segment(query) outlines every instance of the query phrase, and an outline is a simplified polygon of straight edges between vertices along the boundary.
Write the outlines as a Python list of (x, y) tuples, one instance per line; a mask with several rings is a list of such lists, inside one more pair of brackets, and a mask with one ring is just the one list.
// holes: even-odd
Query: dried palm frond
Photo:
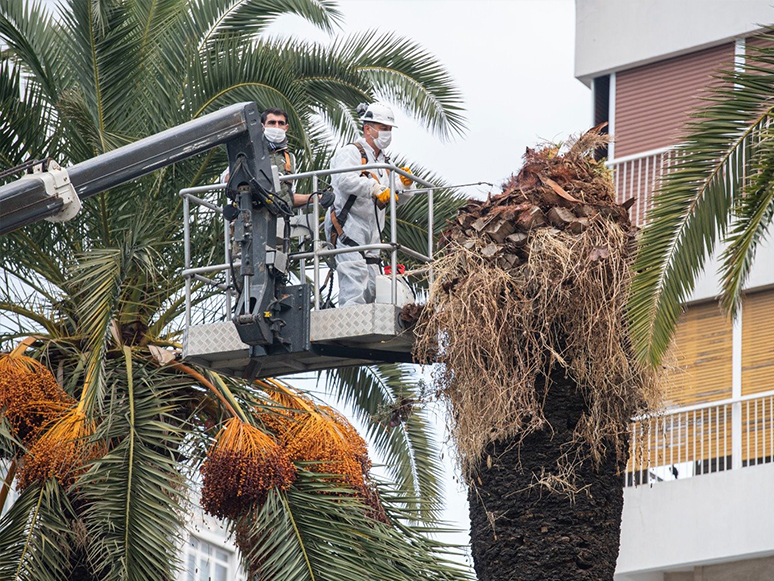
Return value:
[(451, 429), (465, 476), (473, 476), (489, 442), (521, 440), (547, 424), (542, 407), (549, 389), (551, 370), (559, 369), (576, 384), (587, 411), (575, 428), (576, 450), (583, 450), (583, 456), (598, 462), (610, 446), (621, 456), (625, 454), (625, 437), (630, 417), (657, 403), (659, 392), (654, 376), (635, 361), (625, 313), (635, 250), (635, 233), (625, 207), (614, 203), (612, 179), (602, 163), (593, 159), (592, 151), (607, 139), (593, 130), (566, 146), (527, 150), (522, 171), (504, 185), (504, 192), (485, 201), (472, 201), (460, 211), (456, 221), (445, 234), (446, 245), (434, 265), (435, 280), (417, 328), (416, 355), (419, 361), (442, 363), (434, 378), (438, 394), (450, 407)]

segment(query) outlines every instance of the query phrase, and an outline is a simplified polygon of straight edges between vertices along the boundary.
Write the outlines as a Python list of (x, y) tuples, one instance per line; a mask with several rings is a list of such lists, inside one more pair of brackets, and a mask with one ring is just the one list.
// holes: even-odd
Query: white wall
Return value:
[[(774, 285), (774, 225), (769, 230), (769, 237), (761, 242), (757, 251), (751, 272), (745, 288), (750, 289)], [(697, 301), (715, 297), (720, 294), (720, 277), (718, 273), (719, 262), (716, 256), (721, 253), (717, 252), (715, 257), (707, 263), (703, 274), (698, 278), (689, 302)]]
[(648, 573), (626, 574), (620, 574), (616, 573), (614, 577), (614, 581), (664, 581), (665, 574), (661, 572), (650, 572)]
[(774, 23), (774, 2), (770, 0), (576, 0), (576, 31), (575, 76), (588, 85), (595, 76), (691, 51), (698, 47), (707, 47), (754, 31), (762, 25)]
[(708, 564), (774, 554), (774, 494), (768, 493), (774, 480), (774, 464), (767, 464), (679, 480), (657, 483), (651, 487), (645, 486), (625, 488), (620, 550), (616, 573), (616, 581), (648, 579), (652, 575), (640, 575), (648, 572), (668, 570), (691, 565)]

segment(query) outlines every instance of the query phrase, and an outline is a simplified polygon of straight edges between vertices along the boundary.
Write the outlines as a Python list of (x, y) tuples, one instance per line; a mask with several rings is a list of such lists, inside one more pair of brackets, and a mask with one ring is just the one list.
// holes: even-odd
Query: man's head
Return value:
[(277, 108), (268, 108), (262, 112), (261, 119), (263, 126), (264, 133), (269, 141), (275, 144), (280, 144), (284, 142), (286, 138), (286, 132), (289, 127), (287, 111)]
[(363, 135), (366, 140), (374, 149), (381, 150), (386, 148), (391, 143), (391, 132), (393, 127), (395, 127), (393, 110), (388, 106), (377, 102), (370, 105), (366, 108), (362, 115), (363, 127)]
[(287, 129), (288, 123), (288, 115), (286, 111), (278, 108), (268, 108), (261, 113), (261, 121), (264, 126), (275, 127), (279, 127), (283, 129)]

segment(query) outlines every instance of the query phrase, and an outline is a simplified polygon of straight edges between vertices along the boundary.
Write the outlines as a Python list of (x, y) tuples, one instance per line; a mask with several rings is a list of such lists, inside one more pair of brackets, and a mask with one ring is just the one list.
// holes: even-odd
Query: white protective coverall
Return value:
[[(332, 209), (339, 216), (350, 195), (357, 197), (342, 227), (345, 235), (359, 245), (381, 243), (380, 234), (384, 226), (386, 209), (379, 209), (372, 198), (374, 178), (362, 176), (360, 172), (349, 172), (331, 175), (335, 199)], [(336, 255), (336, 269), (339, 279), (338, 306), (373, 303), (375, 298), (376, 277), (379, 273), (379, 264), (368, 264), (360, 251)], [(362, 157), (355, 144), (350, 144), (338, 150), (332, 161), (332, 169), (357, 166), (362, 165)], [(386, 159), (382, 150), (377, 157), (373, 148), (366, 142), (365, 138), (361, 137), (356, 141), (363, 146), (369, 163), (385, 163)], [(398, 196), (397, 204), (404, 204), (414, 193), (402, 185), (400, 176), (396, 174), (394, 181), (395, 189)], [(370, 170), (384, 187), (389, 187), (390, 179), (386, 169)], [(327, 240), (331, 238), (332, 223), (329, 211), (326, 215), (324, 224)], [(370, 259), (378, 259), (380, 251), (372, 250), (365, 253)], [(343, 247), (342, 243), (338, 242), (336, 247)]]

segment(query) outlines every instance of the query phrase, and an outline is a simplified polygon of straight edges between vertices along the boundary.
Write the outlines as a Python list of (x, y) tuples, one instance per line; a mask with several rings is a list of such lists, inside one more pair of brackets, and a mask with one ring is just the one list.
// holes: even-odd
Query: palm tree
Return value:
[[(684, 301), (688, 299), (707, 260), (721, 243), (721, 305), (732, 315), (736, 314), (744, 285), (750, 271), (758, 244), (766, 235), (774, 215), (774, 189), (771, 184), (774, 167), (771, 120), (774, 109), (772, 98), (774, 87), (774, 48), (749, 46), (744, 68), (718, 73), (719, 85), (712, 89), (705, 105), (694, 114), (694, 118), (686, 127), (686, 138), (676, 149), (674, 158), (655, 196), (654, 206), (649, 215), (651, 222), (644, 230), (629, 304), (633, 338), (639, 358), (656, 366), (668, 348)], [(772, 41), (771, 33), (764, 38)]]
[[(218, 454), (234, 454), (275, 474), (275, 485), (259, 492), (256, 502), (225, 519), (242, 544), (245, 566), (261, 579), (459, 579), (466, 574), (446, 557), (452, 549), (424, 534), (436, 530), (441, 491), (435, 443), (421, 411), (390, 427), (376, 412), (419, 397), (418, 382), (405, 367), (383, 366), (332, 373), (326, 385), (361, 416), (372, 444), (388, 463), (389, 484), (369, 479), (367, 458), (355, 451), (362, 443), (339, 415), (279, 382), (241, 382), (174, 361), (179, 345), (183, 307), (181, 207), (177, 192), (183, 187), (212, 182), (226, 164), (225, 152), (214, 150), (87, 200), (79, 217), (65, 224), (37, 223), (0, 239), (3, 283), (0, 287), (0, 340), (14, 352), (2, 358), (0, 448), (8, 466), (0, 497), (17, 481), (23, 492), (0, 522), (0, 578), (9, 579), (170, 579), (175, 575), (182, 524), (204, 465), (204, 487), (227, 482), (235, 473), (216, 474)], [(295, 130), (290, 144), (307, 168), (330, 155), (327, 137), (348, 140), (356, 129), (356, 103), (386, 97), (444, 138), (464, 128), (460, 95), (437, 60), (409, 39), (368, 33), (340, 39), (329, 46), (264, 38), (261, 33), (279, 15), (292, 12), (331, 32), (341, 17), (330, 0), (301, 0), (289, 3), (270, 0), (68, 0), (54, 17), (40, 2), (0, 1), (0, 170), (49, 155), (63, 165), (76, 163), (235, 102), (247, 100), (288, 110)], [(307, 423), (331, 432), (334, 443), (359, 464), (345, 475), (329, 457), (305, 455), (292, 434)], [(219, 240), (217, 220), (205, 213), (195, 215), (192, 239), (194, 265), (206, 264)], [(423, 203), (421, 199), (400, 209), (400, 229), (408, 244), (425, 243), (415, 219)], [(437, 193), (436, 228), (440, 228), (460, 203), (454, 193)], [(212, 294), (197, 287), (194, 304), (204, 313)], [(296, 464), (289, 466), (278, 443), (296, 446)]]
[(631, 418), (645, 408), (654, 389), (651, 377), (634, 359), (625, 322), (625, 311), (635, 233), (625, 208), (614, 202), (614, 185), (609, 172), (593, 154), (607, 142), (598, 127), (563, 145), (527, 149), (522, 169), (505, 184), (502, 192), (484, 201), (469, 200), (443, 238), (446, 242), (435, 262), (435, 277), (427, 304), (420, 319), (416, 350), (419, 357), (440, 364), (434, 375), (434, 387), (449, 411), (450, 430), (468, 489), (471, 525), (471, 551), (480, 581), (612, 580), (616, 566), (623, 499), (620, 475), (628, 460), (627, 431)]

